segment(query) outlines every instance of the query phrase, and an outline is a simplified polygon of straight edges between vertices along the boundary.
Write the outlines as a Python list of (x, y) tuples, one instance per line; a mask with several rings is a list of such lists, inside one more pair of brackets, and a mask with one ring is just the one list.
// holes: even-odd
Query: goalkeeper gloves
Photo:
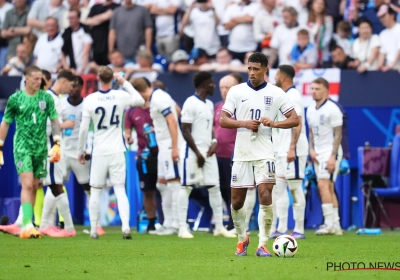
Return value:
[(49, 153), (50, 161), (51, 163), (58, 162), (60, 161), (61, 157), (60, 142), (60, 138), (59, 136), (55, 136), (54, 139), (54, 144)]
[(350, 173), (350, 169), (349, 164), (347, 160), (348, 159), (343, 159), (340, 164), (339, 174), (341, 175), (345, 175), (349, 173)]
[(4, 165), (3, 151), (3, 147), (4, 141), (2, 140), (0, 140), (0, 169), (2, 165)]

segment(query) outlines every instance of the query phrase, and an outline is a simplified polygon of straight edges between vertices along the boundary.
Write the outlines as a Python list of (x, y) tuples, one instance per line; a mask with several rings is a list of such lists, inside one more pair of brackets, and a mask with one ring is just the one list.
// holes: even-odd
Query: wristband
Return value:
[(53, 140), (54, 144), (61, 146), (60, 145), (60, 137), (61, 136), (57, 135), (53, 137)]
[(218, 140), (215, 138), (213, 138), (211, 142), (212, 144), (217, 143), (218, 143)]

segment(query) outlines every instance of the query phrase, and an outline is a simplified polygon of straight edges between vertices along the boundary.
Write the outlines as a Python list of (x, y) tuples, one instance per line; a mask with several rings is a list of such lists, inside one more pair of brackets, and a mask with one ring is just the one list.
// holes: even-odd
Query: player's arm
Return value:
[(54, 143), (49, 153), (50, 158), (50, 162), (56, 162), (60, 161), (61, 157), (60, 144), (61, 140), (60, 135), (60, 124), (58, 118), (59, 117), (52, 119), (51, 118), (51, 122), (52, 134)]
[(226, 111), (223, 108), (221, 111), (220, 121), (220, 125), (222, 128), (233, 129), (242, 128), (246, 128), (251, 130), (255, 130), (259, 128), (258, 127), (260, 123), (260, 121), (256, 120), (252, 120), (240, 121), (233, 119), (231, 119), (232, 115), (231, 113)]
[(166, 115), (164, 113), (164, 116), (167, 122), (169, 131), (171, 136), (172, 150), (172, 158), (174, 162), (177, 162), (179, 160), (178, 141), (178, 124), (176, 120), (174, 115), (171, 112)]
[(315, 154), (314, 143), (314, 137), (313, 132), (311, 127), (310, 126), (309, 133), (309, 143), (310, 151), (309, 151), (311, 159), (313, 162), (318, 163), (317, 156), (316, 152)]
[(133, 144), (132, 133), (132, 127), (136, 127), (134, 126), (134, 122), (131, 121), (130, 110), (131, 110), (130, 108), (125, 112), (124, 129), (124, 136), (125, 140), (129, 145)]
[(298, 116), (299, 120), (299, 125), (291, 129), (291, 141), (287, 157), (287, 162), (291, 162), (295, 160), (296, 156), (296, 148), (299, 137), (301, 132), (302, 126), (301, 116)]
[(282, 121), (275, 122), (269, 119), (270, 118), (262, 117), (260, 118), (260, 122), (265, 126), (273, 128), (279, 128), (284, 129), (291, 128), (295, 127), (299, 125), (299, 118), (295, 110), (292, 108), (293, 109), (283, 115), (285, 115), (286, 119)]
[(195, 154), (196, 154), (197, 158), (198, 165), (200, 168), (204, 166), (205, 160), (204, 158), (198, 149), (193, 138), (191, 134), (192, 124), (190, 123), (183, 123), (182, 121), (182, 134), (184, 138), (188, 145)]
[(3, 120), (1, 123), (0, 128), (0, 166), (4, 165), (3, 151), (3, 147), (6, 136), (7, 136), (10, 124)]
[(332, 174), (334, 172), (336, 163), (336, 159), (338, 154), (339, 147), (342, 139), (342, 126), (338, 126), (333, 128), (334, 135), (334, 139), (332, 151), (331, 155), (327, 163), (327, 168), (330, 174), (331, 173)]
[(78, 149), (78, 159), (81, 164), (85, 164), (85, 152), (87, 137), (89, 129), (90, 123), (90, 117), (84, 116), (83, 115), (79, 132)]
[(117, 81), (118, 84), (121, 85), (126, 92), (129, 93), (131, 99), (128, 105), (131, 106), (140, 106), (144, 105), (145, 101), (144, 99), (137, 90), (133, 87), (131, 83), (130, 83), (123, 77), (119, 73), (115, 73), (114, 76), (114, 77)]

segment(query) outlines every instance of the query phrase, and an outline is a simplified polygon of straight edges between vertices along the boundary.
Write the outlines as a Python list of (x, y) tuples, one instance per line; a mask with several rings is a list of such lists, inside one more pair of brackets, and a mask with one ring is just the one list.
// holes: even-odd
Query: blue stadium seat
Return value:
[(391, 154), (390, 173), (389, 186), (386, 188), (375, 188), (374, 190), (376, 194), (380, 197), (400, 197), (400, 134), (398, 134), (394, 137), (393, 144)]
[(159, 54), (154, 57), (154, 63), (156, 63), (162, 65), (165, 72), (166, 71), (167, 73), (168, 69), (168, 63), (169, 65), (168, 59), (164, 56)]

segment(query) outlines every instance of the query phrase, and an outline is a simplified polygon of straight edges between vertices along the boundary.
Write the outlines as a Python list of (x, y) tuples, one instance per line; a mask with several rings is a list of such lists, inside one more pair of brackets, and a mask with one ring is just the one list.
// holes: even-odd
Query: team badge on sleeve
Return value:
[(273, 97), (271, 96), (266, 96), (264, 97), (265, 105), (267, 106), (271, 106), (273, 102)]

